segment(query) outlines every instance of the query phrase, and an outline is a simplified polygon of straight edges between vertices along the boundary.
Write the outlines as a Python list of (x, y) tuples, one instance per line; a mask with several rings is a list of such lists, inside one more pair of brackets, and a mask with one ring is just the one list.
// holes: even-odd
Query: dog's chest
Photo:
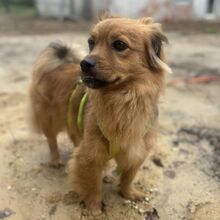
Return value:
[(130, 144), (132, 145), (140, 141), (144, 135), (145, 130), (149, 115), (149, 107), (146, 99), (142, 97), (138, 97), (134, 95), (132, 96), (118, 95), (106, 97), (94, 94), (91, 97), (91, 101), (94, 109), (94, 113), (98, 124), (104, 134), (108, 140), (116, 144), (121, 146)]

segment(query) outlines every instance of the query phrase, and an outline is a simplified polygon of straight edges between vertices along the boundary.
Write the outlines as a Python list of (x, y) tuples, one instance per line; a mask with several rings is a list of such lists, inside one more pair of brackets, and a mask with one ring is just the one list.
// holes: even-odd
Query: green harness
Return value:
[[(83, 135), (83, 121), (84, 109), (86, 102), (88, 98), (88, 93), (85, 93), (81, 99), (80, 102), (78, 110), (77, 119), (77, 128), (78, 128), (81, 135)], [(76, 86), (71, 95), (69, 99), (68, 105), (67, 118), (67, 125), (70, 131), (74, 128), (73, 127), (72, 109), (72, 105), (73, 99), (79, 86), (83, 83), (81, 82), (83, 81), (79, 80), (76, 85)], [(119, 152), (119, 147), (118, 147), (110, 142), (109, 143), (109, 160), (113, 159)], [(104, 133), (100, 126), (99, 127), (100, 129), (104, 136)]]
[[(77, 117), (77, 127), (80, 132), (81, 135), (83, 135), (83, 121), (84, 109), (86, 102), (88, 98), (88, 93), (85, 93), (81, 99), (80, 102)], [(81, 86), (82, 82), (83, 81), (79, 80), (76, 85), (76, 86), (71, 95), (69, 99), (68, 105), (67, 116), (67, 125), (70, 131), (73, 129), (72, 107), (72, 105), (73, 99), (80, 84)], [(97, 122), (99, 128), (103, 135), (109, 142), (109, 160), (113, 159), (119, 153), (120, 147), (119, 147), (115, 144), (113, 142), (109, 141), (105, 134), (105, 133), (100, 124)], [(155, 120), (157, 116), (155, 114), (153, 118), (150, 118), (150, 126), (147, 126), (145, 132), (145, 134), (148, 133), (153, 126)]]
[[(68, 105), (67, 116), (67, 125), (70, 131), (74, 128), (71, 127), (73, 126), (72, 109), (72, 105), (73, 99), (80, 84), (82, 84), (82, 82), (83, 81), (79, 80), (76, 85), (76, 87), (73, 91), (69, 99)], [(82, 98), (80, 102), (80, 103), (77, 116), (77, 126), (81, 134), (83, 134), (83, 113), (84, 108), (88, 95), (89, 94), (85, 93)]]

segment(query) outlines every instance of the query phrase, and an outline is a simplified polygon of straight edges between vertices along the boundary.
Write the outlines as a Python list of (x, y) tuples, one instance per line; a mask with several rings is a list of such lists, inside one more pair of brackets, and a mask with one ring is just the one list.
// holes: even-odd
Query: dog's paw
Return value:
[(130, 188), (123, 189), (123, 187), (120, 191), (120, 193), (124, 198), (134, 201), (140, 201), (144, 200), (145, 196), (146, 195), (142, 192), (132, 187), (128, 187)]
[(87, 205), (87, 208), (91, 214), (91, 215), (96, 216), (98, 216), (102, 214), (101, 206), (98, 204), (89, 204), (91, 205)]
[(62, 167), (64, 167), (65, 164), (61, 161), (59, 160), (52, 160), (49, 162), (49, 166), (53, 168), (58, 169)]

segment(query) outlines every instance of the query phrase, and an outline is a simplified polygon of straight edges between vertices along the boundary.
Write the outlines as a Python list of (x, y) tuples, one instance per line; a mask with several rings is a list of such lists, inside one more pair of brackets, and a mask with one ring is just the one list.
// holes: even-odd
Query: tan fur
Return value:
[[(120, 191), (123, 196), (129, 199), (138, 200), (143, 198), (144, 194), (138, 191), (132, 186), (132, 182), (139, 168), (147, 156), (155, 141), (157, 122), (153, 122), (153, 126), (146, 134), (146, 127), (152, 123), (152, 116), (156, 115), (159, 96), (164, 88), (164, 74), (170, 71), (164, 60), (163, 43), (166, 39), (159, 24), (153, 23), (152, 19), (146, 18), (138, 20), (116, 17), (106, 17), (98, 22), (91, 31), (91, 35), (95, 40), (96, 44), (87, 57), (94, 58), (97, 63), (96, 67), (100, 78), (111, 82), (117, 79), (114, 84), (98, 89), (88, 89), (89, 98), (84, 109), (84, 133), (82, 138), (76, 126), (76, 117), (80, 99), (86, 87), (82, 86), (74, 98), (72, 112), (74, 122), (72, 131), (68, 131), (73, 141), (77, 146), (69, 163), (69, 175), (74, 189), (81, 195), (87, 206), (93, 214), (99, 214), (101, 210), (102, 172), (109, 158), (109, 142), (113, 143), (118, 146), (119, 152), (115, 159), (122, 172), (121, 176)], [(80, 73), (79, 64), (57, 61), (54, 57), (54, 49), (48, 48), (40, 57), (35, 66), (33, 81), (30, 92), (33, 110), (37, 127), (47, 136), (52, 155), (53, 162), (59, 160), (56, 141), (56, 135), (62, 130), (66, 128), (66, 121), (68, 98), (73, 90), (75, 81), (79, 78)], [(129, 48), (122, 52), (113, 51), (110, 43), (116, 39), (120, 39), (127, 43)], [(48, 56), (47, 50), (53, 50)]]
[[(32, 82), (30, 88), (30, 118), (33, 129), (39, 133), (43, 133), (47, 138), (51, 153), (51, 166), (60, 166), (59, 155), (56, 137), (58, 133), (64, 130), (67, 130), (71, 138), (75, 143), (79, 143), (79, 134), (76, 129), (70, 132), (67, 128), (66, 124), (67, 118), (67, 109), (69, 98), (76, 85), (74, 84), (80, 77), (80, 68), (78, 64), (80, 60), (70, 48), (68, 53), (64, 59), (59, 59), (56, 55), (56, 50), (48, 46), (39, 56), (34, 65), (32, 76)], [(77, 111), (78, 105), (82, 91), (86, 88), (82, 89), (76, 92), (79, 97), (73, 98), (76, 103), (73, 107), (73, 111)], [(73, 118), (76, 117), (74, 113)]]

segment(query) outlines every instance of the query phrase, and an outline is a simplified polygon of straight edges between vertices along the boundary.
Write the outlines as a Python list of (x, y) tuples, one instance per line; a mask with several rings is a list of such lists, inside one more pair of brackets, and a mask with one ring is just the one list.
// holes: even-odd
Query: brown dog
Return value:
[[(91, 35), (88, 41), (90, 52), (79, 64), (79, 60), (72, 50), (60, 44), (51, 44), (39, 57), (34, 67), (32, 85), (30, 90), (33, 121), (36, 128), (46, 135), (51, 152), (51, 163), (55, 166), (59, 165), (59, 156), (56, 139), (57, 134), (65, 128), (68, 132), (69, 136), (77, 147), (69, 164), (69, 174), (75, 190), (81, 195), (87, 206), (94, 214), (99, 214), (101, 210), (102, 172), (109, 159), (114, 157), (121, 172), (120, 183), (120, 192), (126, 198), (133, 200), (141, 200), (145, 195), (138, 191), (132, 186), (132, 182), (139, 168), (149, 153), (150, 148), (153, 147), (156, 134), (157, 120), (157, 108), (159, 96), (163, 90), (165, 73), (170, 71), (169, 67), (164, 63), (163, 44), (168, 39), (163, 35), (160, 25), (154, 22), (149, 18), (144, 18), (137, 20), (110, 16), (100, 20), (91, 31)], [(78, 111), (81, 99), (86, 92), (88, 97), (83, 110), (82, 124), (84, 128), (83, 135), (77, 125)], [(84, 85), (76, 85), (81, 75)], [(71, 113), (71, 122), (67, 127), (68, 113)]]

